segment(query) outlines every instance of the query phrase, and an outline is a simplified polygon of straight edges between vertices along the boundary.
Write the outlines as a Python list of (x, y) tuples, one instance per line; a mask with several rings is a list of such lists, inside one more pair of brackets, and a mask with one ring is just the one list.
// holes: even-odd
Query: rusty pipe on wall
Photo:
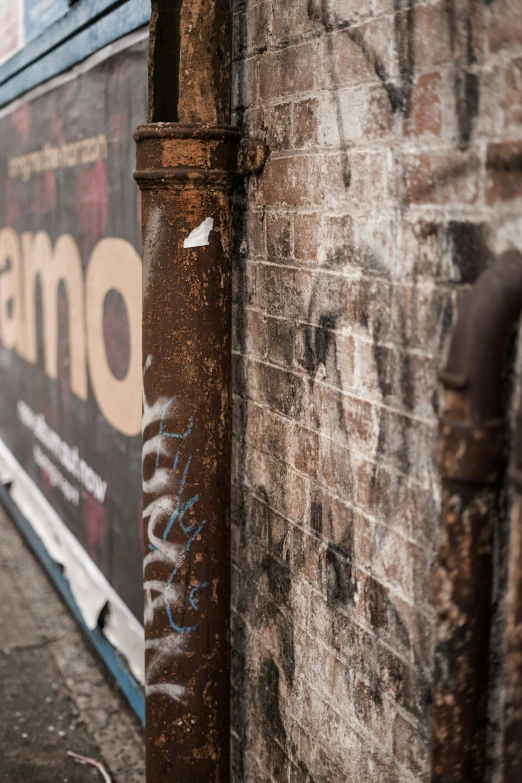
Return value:
[(519, 395), (514, 435), (511, 453), (510, 479), (513, 492), (510, 520), (509, 557), (507, 598), (506, 647), (506, 671), (504, 701), (503, 783), (519, 783), (522, 779), (522, 421), (521, 400)]
[(509, 552), (507, 629), (507, 653), (505, 701), (504, 710), (504, 783), (518, 783), (522, 778), (522, 415), (520, 410), (516, 419), (512, 466), (510, 472), (510, 477), (514, 492), (513, 503), (511, 511), (511, 524)]
[(152, 5), (149, 65), (149, 122), (137, 128), (137, 179), (142, 195), (143, 280), (143, 490), (146, 677), (146, 783), (224, 783), (229, 780), (230, 695), (229, 666), (230, 586), (231, 356), (231, 200), (237, 165), (238, 131), (230, 125), (230, 6), (221, 0), (156, 0)]
[(442, 507), (435, 584), (436, 625), (432, 720), (432, 783), (482, 783), (485, 779), (489, 645), (492, 580), (492, 535), (498, 484), (505, 464), (505, 432), (503, 382), (506, 348), (522, 309), (522, 258), (517, 251), (509, 251), (482, 274), (475, 284), (460, 314), (452, 337), (447, 365), (440, 377), (445, 391), (439, 431), (439, 461), (443, 485)]

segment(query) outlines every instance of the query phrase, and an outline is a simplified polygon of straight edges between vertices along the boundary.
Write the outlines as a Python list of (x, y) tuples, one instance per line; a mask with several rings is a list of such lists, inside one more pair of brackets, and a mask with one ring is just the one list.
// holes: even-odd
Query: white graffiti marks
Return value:
[[(144, 440), (142, 458), (144, 464), (152, 464), (151, 475), (143, 480), (143, 492), (151, 499), (142, 514), (147, 523), (147, 544), (149, 551), (144, 560), (145, 590), (145, 626), (150, 629), (159, 612), (165, 613), (171, 632), (157, 639), (149, 639), (145, 647), (152, 652), (148, 660), (146, 681), (148, 693), (160, 692), (180, 701), (186, 690), (182, 685), (155, 681), (167, 662), (177, 656), (183, 648), (185, 636), (196, 629), (198, 622), (198, 592), (207, 587), (209, 583), (183, 579), (183, 584), (190, 583), (188, 596), (179, 578), (180, 571), (196, 542), (200, 542), (207, 520), (199, 520), (196, 512), (199, 495), (186, 491), (192, 457), (190, 439), (194, 424), (193, 415), (181, 427), (177, 419), (177, 398), (162, 398), (151, 405), (143, 394), (143, 433), (152, 432), (151, 436)], [(181, 624), (176, 608), (185, 609), (188, 602), (194, 621)], [(144, 369), (145, 374), (152, 363), (149, 356)], [(161, 578), (150, 576), (161, 572)]]

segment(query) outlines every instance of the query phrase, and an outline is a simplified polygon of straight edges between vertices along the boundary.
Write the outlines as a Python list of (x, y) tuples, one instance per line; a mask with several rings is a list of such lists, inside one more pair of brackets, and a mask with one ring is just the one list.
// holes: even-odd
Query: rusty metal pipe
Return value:
[(496, 502), (496, 488), (504, 466), (505, 430), (502, 387), (507, 342), (522, 310), (522, 259), (519, 253), (511, 250), (483, 273), (474, 286), (461, 312), (453, 334), (446, 368), (441, 376), (445, 391), (439, 434), (439, 460), (443, 483), (442, 508), (435, 587), (436, 627), (432, 722), (432, 783), (482, 783), (485, 779), (490, 612), (492, 581), (492, 531)]
[[(511, 515), (511, 524), (509, 558), (507, 633), (507, 671), (505, 695), (504, 730), (504, 783), (519, 783), (522, 779), (522, 483), (517, 475), (522, 464), (522, 456), (517, 449), (516, 460), (518, 464), (516, 472), (512, 477), (516, 493)], [(517, 427), (519, 440), (522, 433), (522, 423), (519, 419)]]
[(522, 778), (522, 413), (519, 408), (516, 420), (510, 474), (511, 481), (514, 492), (511, 513), (507, 599), (507, 621), (506, 625), (507, 639), (507, 655), (504, 715), (504, 751), (503, 755), (505, 783), (518, 783)]
[(146, 783), (228, 783), (230, 776), (230, 693), (229, 670), (230, 583), (231, 359), (231, 199), (237, 168), (238, 131), (229, 125), (230, 9), (227, 2), (155, 0), (152, 11), (149, 68), (149, 123), (137, 128), (137, 179), (142, 195), (143, 286), (143, 484), (146, 675)]

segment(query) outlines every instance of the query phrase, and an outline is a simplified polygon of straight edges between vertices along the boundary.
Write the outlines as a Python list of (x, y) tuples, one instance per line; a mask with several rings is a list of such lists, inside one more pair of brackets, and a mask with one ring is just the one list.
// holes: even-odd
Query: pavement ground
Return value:
[(110, 682), (103, 666), (4, 511), (0, 507), (0, 781), (8, 783), (93, 783), (104, 780), (101, 772), (94, 767), (81, 765), (67, 755), (69, 751), (101, 762), (113, 783), (144, 783), (144, 745), (142, 728), (120, 693)]

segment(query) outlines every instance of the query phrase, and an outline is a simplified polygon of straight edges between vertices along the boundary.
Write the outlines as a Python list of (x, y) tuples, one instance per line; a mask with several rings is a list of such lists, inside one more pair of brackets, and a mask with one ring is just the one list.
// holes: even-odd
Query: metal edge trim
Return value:
[(133, 135), (134, 140), (138, 143), (145, 140), (152, 139), (159, 139), (163, 140), (185, 138), (189, 139), (214, 140), (218, 140), (239, 143), (241, 136), (239, 129), (234, 126), (228, 125), (218, 125), (214, 126), (198, 123), (151, 123), (138, 126)]

